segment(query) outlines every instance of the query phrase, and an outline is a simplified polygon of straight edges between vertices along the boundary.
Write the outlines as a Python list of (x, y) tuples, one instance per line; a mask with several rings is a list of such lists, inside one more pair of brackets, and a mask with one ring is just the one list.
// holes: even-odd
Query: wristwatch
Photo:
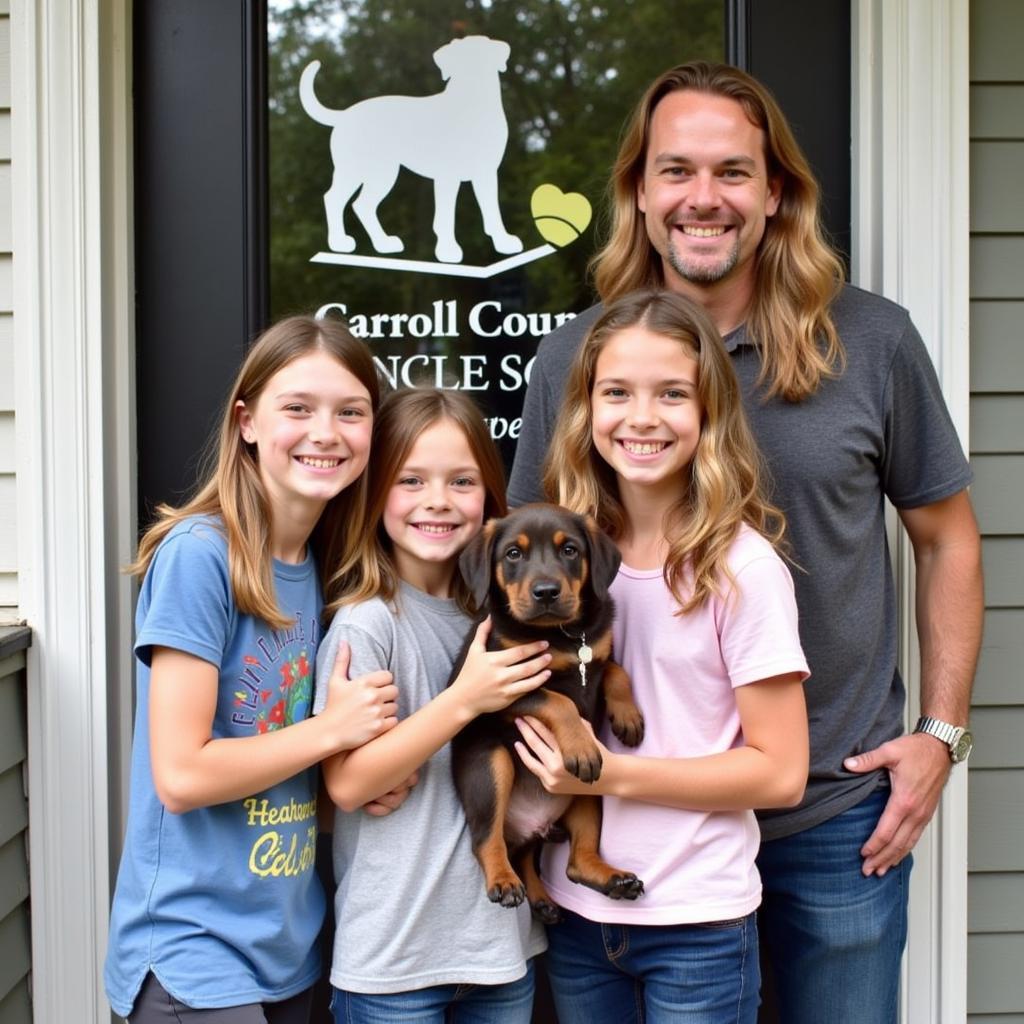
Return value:
[(914, 729), (914, 733), (926, 733), (935, 737), (945, 743), (948, 747), (950, 758), (954, 765), (966, 761), (970, 754), (973, 747), (973, 737), (968, 728), (955, 726), (935, 718), (921, 715)]

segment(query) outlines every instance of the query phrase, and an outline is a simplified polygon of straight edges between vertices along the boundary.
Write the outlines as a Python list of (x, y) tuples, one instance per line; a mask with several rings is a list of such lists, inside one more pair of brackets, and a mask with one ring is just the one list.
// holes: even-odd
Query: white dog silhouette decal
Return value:
[(484, 229), (499, 254), (520, 254), (524, 244), (505, 229), (498, 204), (497, 174), (508, 140), (508, 127), (502, 104), (499, 74), (506, 69), (511, 47), (506, 43), (480, 35), (452, 40), (432, 54), (446, 84), (442, 92), (424, 97), (386, 96), (366, 99), (340, 111), (325, 107), (315, 96), (314, 80), (321, 63), (313, 60), (303, 71), (299, 89), (302, 106), (313, 120), (332, 128), (330, 146), (334, 169), (332, 183), (324, 198), (330, 250), (351, 254), (357, 245), (344, 226), (344, 209), (358, 190), (352, 206), (378, 254), (403, 252), (403, 239), (385, 232), (376, 214), (379, 205), (392, 189), (402, 166), (434, 181), (434, 209), (435, 256), (442, 263), (459, 263), (463, 254), (454, 234), (455, 202), (462, 181), (470, 181), (483, 217)]

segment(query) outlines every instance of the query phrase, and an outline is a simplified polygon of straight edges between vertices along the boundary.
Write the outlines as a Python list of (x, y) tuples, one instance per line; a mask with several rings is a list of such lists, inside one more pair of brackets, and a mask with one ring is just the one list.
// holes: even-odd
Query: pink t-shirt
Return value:
[[(701, 607), (679, 618), (673, 614), (679, 607), (665, 585), (661, 570), (635, 570), (622, 565), (610, 590), (616, 602), (614, 657), (630, 673), (636, 699), (646, 719), (645, 737), (639, 749), (628, 751), (605, 726), (600, 735), (610, 749), (654, 757), (692, 757), (718, 753), (744, 744), (733, 688), (785, 673), (809, 674), (798, 636), (797, 612), (790, 573), (766, 539), (744, 526), (729, 551), (728, 561), (740, 592), (727, 597), (712, 596)], [(726, 920), (748, 915), (760, 903), (761, 883), (755, 864), (760, 834), (753, 811), (725, 812), (689, 811), (608, 796), (603, 798), (602, 855), (613, 866), (632, 871), (644, 881), (645, 892), (636, 902), (616, 901), (570, 881), (565, 874), (569, 844), (547, 844), (542, 858), (543, 878), (555, 903), (594, 921), (646, 924), (677, 924)]]

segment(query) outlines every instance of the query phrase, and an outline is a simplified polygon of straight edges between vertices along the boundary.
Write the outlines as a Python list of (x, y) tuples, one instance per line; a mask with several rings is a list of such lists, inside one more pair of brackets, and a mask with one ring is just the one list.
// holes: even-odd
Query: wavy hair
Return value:
[[(415, 442), (428, 428), (448, 420), (462, 431), (479, 470), (485, 493), (484, 519), (504, 516), (507, 512), (504, 469), (498, 449), (491, 438), (479, 408), (470, 397), (460, 392), (438, 388), (403, 388), (388, 394), (382, 402), (374, 424), (372, 448), (374, 455), (369, 472), (366, 525), (359, 542), (358, 556), (336, 578), (336, 595), (326, 612), (331, 615), (340, 606), (380, 597), (389, 602), (395, 602), (400, 578), (392, 556), (392, 544), (382, 524), (388, 497)], [(459, 606), (470, 616), (477, 612), (469, 588), (456, 570), (451, 591)]]
[(743, 410), (739, 386), (732, 363), (719, 335), (706, 313), (688, 298), (663, 290), (641, 290), (621, 297), (610, 303), (589, 331), (572, 366), (545, 467), (544, 484), (548, 497), (576, 512), (593, 515), (600, 527), (614, 539), (622, 538), (628, 525), (615, 473), (597, 451), (592, 438), (592, 397), (598, 356), (611, 338), (624, 329), (639, 327), (678, 342), (698, 366), (697, 393), (703, 408), (699, 439), (687, 473), (685, 495), (668, 511), (664, 525), (668, 548), (664, 571), (665, 582), (685, 613), (703, 604), (711, 594), (719, 594), (722, 574), (734, 584), (727, 562), (727, 553), (742, 523), (751, 526), (778, 548), (785, 532), (785, 515), (763, 496), (763, 465)]
[[(374, 412), (379, 404), (380, 390), (378, 374), (369, 348), (353, 336), (342, 321), (294, 315), (271, 326), (252, 345), (238, 373), (225, 404), (216, 442), (207, 453), (208, 469), (194, 496), (179, 508), (164, 504), (156, 508), (158, 519), (145, 533), (139, 544), (136, 560), (126, 570), (140, 577), (145, 574), (161, 541), (177, 523), (191, 516), (215, 516), (227, 539), (230, 582), (238, 610), (258, 617), (277, 629), (287, 628), (293, 621), (277, 605), (270, 551), (272, 511), (260, 474), (256, 446), (242, 440), (237, 411), (239, 401), (250, 407), (256, 403), (271, 377), (294, 360), (318, 350), (330, 354), (366, 387)], [(347, 570), (357, 556), (358, 540), (365, 531), (366, 472), (327, 504), (309, 539), (327, 598), (333, 577)]]
[(845, 276), (842, 262), (826, 239), (819, 216), (820, 188), (777, 102), (763, 85), (741, 70), (728, 65), (697, 61), (666, 70), (648, 87), (625, 126), (609, 185), (610, 226), (608, 240), (591, 262), (596, 289), (605, 304), (634, 289), (663, 286), (662, 259), (650, 243), (637, 201), (637, 187), (644, 174), (652, 117), (659, 102), (674, 91), (687, 90), (732, 99), (741, 105), (748, 119), (763, 132), (768, 176), (780, 184), (780, 203), (775, 215), (769, 218), (756, 257), (754, 297), (747, 321), (747, 334), (760, 349), (763, 363), (759, 382), (767, 384), (767, 395), (781, 394), (788, 401), (800, 401), (816, 391), (823, 378), (839, 375), (845, 364), (845, 354), (829, 310)]

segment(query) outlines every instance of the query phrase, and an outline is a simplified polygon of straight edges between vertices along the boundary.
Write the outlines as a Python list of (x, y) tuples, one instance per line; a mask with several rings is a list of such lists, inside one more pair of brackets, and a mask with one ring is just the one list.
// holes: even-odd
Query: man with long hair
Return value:
[[(602, 304), (640, 287), (666, 287), (700, 302), (724, 337), (744, 393), (745, 407), (773, 483), (772, 499), (786, 514), (804, 648), (813, 674), (806, 686), (811, 738), (811, 769), (805, 799), (797, 808), (759, 811), (763, 843), (758, 863), (762, 878), (761, 941), (772, 969), (781, 1020), (789, 1024), (895, 1022), (912, 848), (933, 815), (952, 766), (969, 752), (968, 714), (983, 613), (980, 540), (967, 489), (971, 476), (926, 350), (905, 309), (844, 283), (842, 263), (825, 239), (820, 223), (818, 186), (779, 106), (761, 83), (731, 66), (694, 62), (668, 70), (650, 85), (627, 124), (610, 184), (611, 230), (592, 265)], [(542, 341), (529, 385), (509, 496), (513, 505), (541, 498), (541, 468), (573, 355), (602, 308), (598, 304)], [(903, 734), (905, 691), (897, 666), (897, 608), (884, 520), (884, 498), (893, 503), (914, 547), (922, 716), (912, 734)]]

